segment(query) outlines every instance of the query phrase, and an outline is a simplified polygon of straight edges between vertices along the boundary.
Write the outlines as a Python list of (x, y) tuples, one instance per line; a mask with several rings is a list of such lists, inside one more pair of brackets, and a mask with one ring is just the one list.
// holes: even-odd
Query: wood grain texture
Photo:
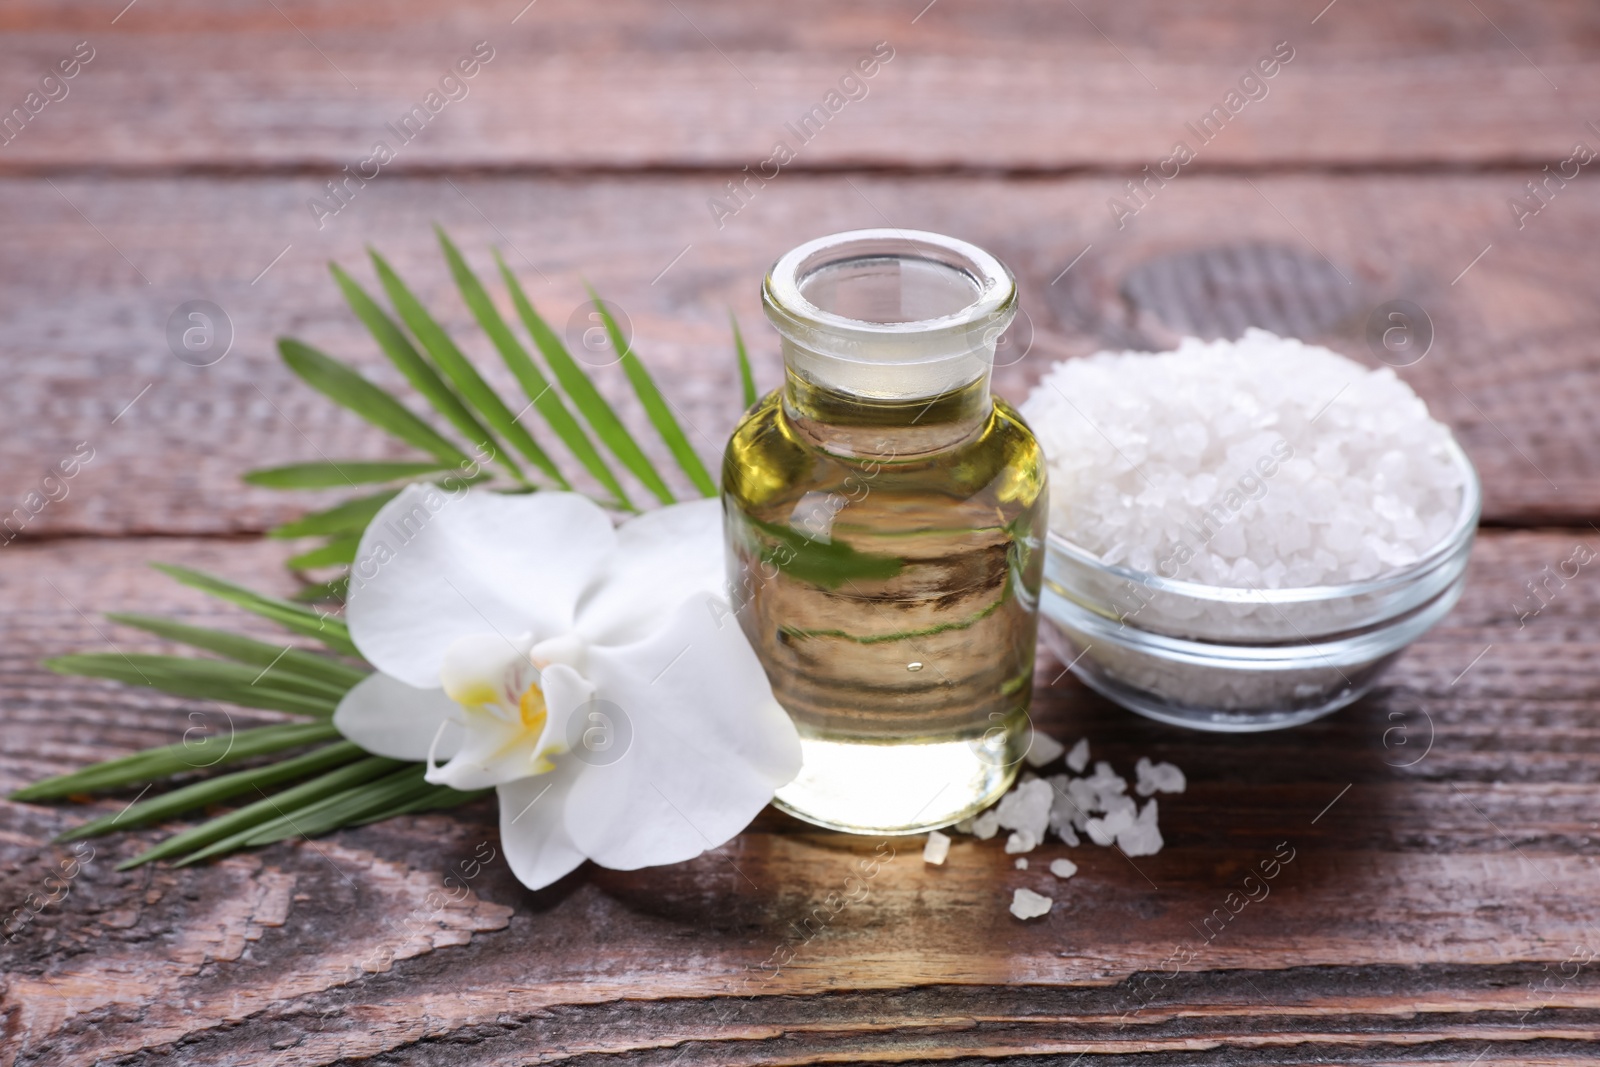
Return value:
[[(289, 333), (353, 361), (382, 384), (405, 388), (341, 301), (324, 265), (331, 258), (373, 284), (363, 245), (375, 242), (485, 368), (499, 363), (454, 291), (426, 222), (443, 222), (481, 272), (492, 270), (487, 247), (501, 246), (547, 317), (582, 345), (585, 279), (627, 314), (637, 348), (691, 427), (695, 448), (716, 458), (740, 407), (726, 313), (742, 320), (764, 388), (780, 380), (776, 342), (757, 305), (757, 278), (781, 250), (816, 233), (885, 223), (956, 233), (997, 251), (1020, 277), (1026, 314), (996, 379), (1002, 393), (1020, 399), (1051, 361), (1108, 347), (1167, 348), (1180, 334), (1182, 302), (1137, 279), (1200, 284), (1192, 253), (1229, 263), (1235, 249), (1263, 247), (1325, 265), (1315, 288), (1289, 296), (1317, 313), (1311, 336), (1374, 366), (1365, 324), (1379, 304), (1401, 297), (1424, 307), (1436, 333), (1427, 357), (1398, 371), (1456, 431), (1484, 477), (1488, 522), (1581, 524), (1600, 515), (1600, 443), (1593, 398), (1600, 393), (1600, 363), (1594, 352), (1596, 261), (1586, 239), (1600, 224), (1600, 185), (1574, 183), (1518, 232), (1504, 204), (1516, 187), (1507, 176), (1183, 177), (1162, 190), (1120, 231), (1106, 206), (1123, 183), (1095, 177), (1025, 181), (792, 175), (772, 184), (720, 231), (703, 205), (714, 188), (705, 178), (388, 179), (373, 184), (319, 232), (304, 210), (312, 179), (240, 179), (0, 180), (0, 226), (17, 252), (0, 263), (0, 286), (8, 295), (0, 352), (12, 375), (0, 397), (1, 513), (19, 506), (50, 466), (86, 441), (96, 458), (22, 530), (25, 537), (136, 534), (232, 534), (258, 531), (330, 497), (247, 489), (238, 476), (256, 464), (394, 454), (383, 437), (291, 377), (273, 351), (272, 337)], [(188, 366), (168, 350), (167, 319), (183, 301), (204, 298), (223, 306), (236, 330), (232, 351), (213, 367)], [(619, 371), (595, 357), (595, 376), (634, 426), (648, 426)], [(1236, 285), (1265, 293), (1263, 278), (1242, 277)], [(516, 395), (505, 372), (489, 376)]]
[[(992, 248), (1018, 273), (1025, 308), (995, 375), (1002, 393), (1021, 397), (1050, 362), (1107, 347), (1166, 348), (1181, 334), (1270, 324), (1375, 363), (1366, 323), (1386, 301), (1411, 300), (1432, 320), (1433, 347), (1399, 372), (1455, 430), (1483, 475), (1487, 523), (1480, 533), (1465, 599), (1358, 704), (1305, 729), (1245, 737), (1200, 736), (1131, 717), (1041, 662), (1035, 721), (1066, 740), (1084, 736), (1125, 775), (1142, 754), (1183, 766), (1190, 789), (1160, 802), (1165, 851), (1133, 862), (1113, 850), (1045, 845), (1021, 871), (995, 842), (958, 841), (945, 867), (925, 867), (918, 842), (897, 841), (858, 903), (827, 903), (879, 842), (823, 833), (770, 811), (731, 843), (688, 864), (630, 874), (585, 867), (542, 893), (526, 892), (499, 861), (494, 806), (402, 819), (189, 868), (111, 869), (165, 832), (149, 829), (95, 841), (93, 859), (49, 839), (84, 819), (118, 811), (135, 793), (41, 806), (0, 802), (0, 916), (71, 868), (70, 891), (0, 947), (0, 1067), (207, 1065), (998, 1063), (1026, 1065), (1592, 1064), (1600, 1060), (1600, 979), (1595, 859), (1600, 833), (1600, 589), (1590, 568), (1536, 602), (1525, 584), (1600, 538), (1595, 178), (1545, 179), (1579, 140), (1600, 147), (1600, 12), (1590, 3), (1128, 0), (742, 5), (695, 0), (467, 0), (453, 5), (19, 0), (0, 8), (0, 118), (13, 113), (52, 65), (88, 40), (95, 58), (0, 151), (0, 518), (23, 532), (0, 546), (0, 790), (204, 728), (237, 730), (283, 718), (44, 672), (39, 659), (78, 649), (175, 650), (99, 616), (134, 609), (277, 635), (144, 567), (168, 559), (287, 593), (286, 548), (252, 535), (339, 496), (244, 488), (243, 469), (298, 460), (391, 457), (395, 446), (287, 375), (271, 343), (288, 333), (349, 359), (385, 386), (399, 382), (338, 300), (324, 265), (335, 259), (370, 284), (363, 246), (377, 244), (484, 367), (495, 362), (448, 281), (427, 223), (444, 223), (480, 271), (498, 244), (555, 327), (581, 342), (585, 281), (612, 300), (708, 460), (721, 448), (739, 403), (726, 311), (742, 320), (763, 386), (778, 382), (777, 348), (759, 313), (755, 281), (781, 250), (824, 231), (884, 225), (944, 230)], [(327, 192), (479, 40), (495, 58), (342, 207)], [(169, 351), (168, 316), (195, 298), (220, 303), (236, 331), (222, 362), (191, 367)], [(1280, 40), (1295, 56), (1214, 138), (1189, 130)], [(880, 40), (895, 56), (803, 144), (790, 130)], [(1279, 848), (1295, 850), (1268, 895), (1219, 925), (1229, 892)], [(1128, 188), (1182, 139), (1198, 152), (1176, 180)], [(782, 137), (798, 150), (776, 179), (729, 194)], [(1049, 917), (1021, 924), (1004, 910), (1018, 885), (1058, 899)], [(648, 425), (614, 366), (595, 369), (600, 385), (634, 428)], [(87, 447), (94, 456), (62, 489), (46, 470)], [(1082, 870), (1063, 885), (1044, 868), (1068, 852)]]
[[(58, 168), (311, 168), (326, 177), (357, 160), (479, 40), (495, 49), (492, 61), (393, 163), (394, 168), (738, 168), (768, 159), (778, 138), (798, 150), (794, 168), (858, 167), (1041, 170), (1138, 167), (1159, 160), (1280, 41), (1295, 58), (1202, 154), (1201, 165), (1457, 165), (1554, 162), (1588, 131), (1589, 105), (1600, 92), (1600, 16), (1579, 0), (1533, 6), (1486, 0), (1478, 6), (1347, 1), (1317, 18), (1321, 4), (1242, 0), (1204, 6), (1164, 0), (974, 5), (945, 2), (808, 3), (803, 15), (771, 4), (542, 1), (527, 7), (511, 0), (330, 6), (299, 0), (275, 4), (140, 4), (115, 21), (100, 3), (27, 0), (0, 14), (0, 102), (11, 108), (74, 42), (88, 39), (98, 52), (64, 100), (46, 106), (15, 143), (0, 148), (0, 172)], [(802, 146), (784, 130), (824, 99), (877, 42), (889, 42), (894, 59)]]
[[(1067, 740), (1083, 735), (1124, 774), (1140, 754), (1178, 763), (1190, 790), (1162, 800), (1163, 853), (1136, 861), (1099, 847), (1043, 846), (1021, 872), (995, 841), (958, 840), (946, 867), (924, 867), (918, 841), (895, 840), (863, 900), (833, 912), (826, 899), (879, 843), (821, 832), (770, 811), (729, 845), (688, 864), (631, 874), (587, 867), (540, 894), (521, 890), (501, 863), (488, 863), (450, 909), (430, 908), (427, 892), (498, 838), (492, 805), (382, 824), (184, 871), (108, 869), (159, 832), (105, 838), (69, 893), (9, 946), (0, 1011), (9, 1064), (448, 1063), (796, 1063), (970, 1059), (1151, 1064), (1508, 1062), (1591, 1063), (1600, 1048), (1600, 989), (1592, 966), (1561, 965), (1577, 952), (1600, 952), (1592, 905), (1600, 740), (1591, 711), (1600, 688), (1599, 587), (1586, 571), (1520, 624), (1521, 582), (1597, 534), (1484, 532), (1475, 551), (1467, 595), (1447, 621), (1408, 652), (1369, 699), (1302, 730), (1237, 738), (1163, 728), (1117, 710), (1042, 663), (1035, 721)], [(0, 696), (9, 719), (0, 788), (178, 735), (192, 710), (220, 724), (216, 708), (43, 673), (37, 657), (74, 648), (159, 649), (142, 635), (90, 625), (98, 612), (136, 607), (218, 622), (228, 614), (138, 564), (146, 558), (177, 558), (270, 588), (285, 586), (276, 545), (175, 539), (18, 544), (0, 559), (0, 592), (10, 607), (0, 648)], [(48, 836), (127, 801), (110, 797), (90, 805), (0, 805), (0, 881), (8, 911), (68, 852)], [(1208, 939), (1200, 926), (1252, 868), (1286, 842), (1295, 852), (1269, 893)], [(1017, 885), (1054, 895), (1054, 913), (1024, 925), (1004, 910)], [(1051, 857), (1070, 854), (1082, 871), (1063, 885), (1042, 869)], [(795, 954), (782, 968), (762, 963), (784, 947)], [(237, 726), (266, 720), (266, 713), (234, 712)]]

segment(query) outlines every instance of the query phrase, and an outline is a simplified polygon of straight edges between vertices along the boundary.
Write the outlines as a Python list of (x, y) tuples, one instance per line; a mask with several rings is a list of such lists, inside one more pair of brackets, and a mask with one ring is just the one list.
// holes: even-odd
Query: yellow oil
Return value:
[(743, 626), (802, 738), (804, 765), (799, 777), (777, 793), (776, 805), (815, 824), (861, 833), (911, 833), (950, 824), (986, 807), (1010, 785), (1026, 743), (1045, 523), (1045, 476), (1042, 456), (1032, 433), (1011, 407), (990, 397), (986, 380), (930, 400), (880, 401), (824, 390), (791, 374), (787, 386), (755, 405), (736, 428), (725, 457), (723, 488), (728, 530), (731, 597)]

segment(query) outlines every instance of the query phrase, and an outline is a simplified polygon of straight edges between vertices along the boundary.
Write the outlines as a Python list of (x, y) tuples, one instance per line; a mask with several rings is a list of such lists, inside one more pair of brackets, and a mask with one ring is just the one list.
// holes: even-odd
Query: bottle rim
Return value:
[[(1017, 292), (1014, 276), (998, 258), (967, 241), (927, 231), (873, 228), (831, 234), (802, 243), (781, 256), (769, 271), (763, 286), (763, 303), (769, 320), (791, 341), (832, 358), (875, 363), (920, 363), (968, 355), (993, 346), (1016, 312)], [(804, 292), (805, 283), (822, 269), (856, 260), (886, 258), (931, 262), (964, 274), (976, 287), (975, 299), (952, 313), (924, 319), (882, 322), (854, 318), (818, 307)]]

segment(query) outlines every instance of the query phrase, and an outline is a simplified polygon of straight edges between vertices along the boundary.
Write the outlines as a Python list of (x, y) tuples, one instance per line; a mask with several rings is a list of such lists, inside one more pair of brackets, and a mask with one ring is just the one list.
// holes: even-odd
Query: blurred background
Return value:
[[(1580, 154), (1600, 147), (1600, 8), (1581, 2), (1120, 2), (723, 4), (678, 0), (343, 4), (294, 1), (13, 2), (0, 11), (0, 235), (1, 494), (23, 498), (45, 470), (86, 442), (94, 453), (65, 496), (29, 518), (25, 537), (255, 533), (302, 511), (314, 498), (243, 487), (239, 472), (268, 462), (385, 455), (383, 436), (304, 388), (279, 363), (272, 339), (290, 333), (354, 363), (385, 385), (402, 383), (345, 307), (326, 270), (332, 260), (374, 285), (364, 248), (377, 247), (485, 365), (499, 364), (456, 295), (430, 227), (443, 224), (482, 274), (498, 246), (546, 318), (583, 346), (587, 281), (623, 311), (638, 351), (693, 426), (701, 455), (714, 461), (740, 407), (728, 315), (743, 324), (763, 390), (779, 382), (776, 346), (756, 299), (764, 268), (802, 238), (879, 224), (949, 232), (997, 252), (1020, 277), (1025, 312), (1001, 356), (1000, 390), (1019, 400), (1049, 361), (1108, 347), (1165, 348), (1182, 334), (1231, 335), (1252, 324), (1326, 342), (1361, 360), (1392, 362), (1460, 436), (1486, 479), (1488, 523), (1564, 522), (1600, 513), (1600, 438), (1593, 432), (1600, 365), (1591, 340), (1600, 188)], [(175, 355), (168, 328), (189, 301), (209, 301), (226, 315), (209, 350)], [(595, 374), (625, 415), (644, 423), (616, 367)], [(1385, 334), (1393, 301), (1406, 301), (1407, 331)]]

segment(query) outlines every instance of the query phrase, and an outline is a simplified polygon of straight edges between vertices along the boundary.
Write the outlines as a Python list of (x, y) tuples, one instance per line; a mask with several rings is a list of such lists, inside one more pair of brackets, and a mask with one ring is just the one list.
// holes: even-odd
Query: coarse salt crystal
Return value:
[(1137, 778), (1136, 791), (1140, 796), (1149, 796), (1156, 792), (1169, 793), (1183, 793), (1186, 788), (1186, 780), (1182, 771), (1172, 763), (1164, 762), (1154, 764), (1146, 757), (1142, 757), (1137, 761), (1135, 769)]
[(923, 852), (924, 862), (929, 864), (942, 865), (950, 852), (951, 838), (938, 830), (934, 830), (929, 833)]
[(1026, 761), (1031, 767), (1040, 768), (1058, 758), (1065, 750), (1065, 745), (1036, 728), (1031, 731), (1031, 743), (1024, 757)]
[(971, 819), (971, 833), (979, 839), (986, 840), (994, 837), (1000, 829), (1000, 816), (998, 810), (992, 808)]
[(1027, 870), (1029, 867), (1029, 860), (1025, 857), (1019, 856), (1015, 861), (1015, 868), (1021, 870)]
[(1047, 829), (1054, 791), (1046, 779), (1033, 779), (1022, 783), (1002, 798), (996, 809), (999, 827), (1026, 832), (1036, 844), (1043, 839)]
[[(1053, 832), (1070, 846), (1080, 845), (1079, 831), (1085, 832), (1094, 843), (1104, 846), (1116, 845), (1130, 856), (1153, 855), (1165, 846), (1157, 824), (1158, 809), (1153, 799), (1142, 808), (1128, 792), (1128, 781), (1115, 773), (1109, 762), (1099, 760), (1092, 775), (1084, 777), (1062, 774), (1021, 780), (995, 807), (956, 825), (956, 829), (985, 839), (995, 836), (1001, 828), (1012, 830), (1004, 846), (1006, 854), (1028, 853), (1043, 843), (1046, 830)], [(1174, 765), (1141, 758), (1137, 764), (1140, 796), (1153, 792), (1180, 792), (1186, 787), (1182, 772)]]
[(1090, 751), (1088, 742), (1086, 738), (1078, 740), (1066, 757), (1066, 766), (1075, 773), (1082, 773), (1087, 766), (1090, 758)]
[(1157, 825), (1157, 801), (1151, 798), (1140, 812), (1136, 821), (1119, 829), (1116, 834), (1117, 844), (1128, 857), (1152, 855), (1162, 850), (1164, 842)]
[(1049, 868), (1051, 874), (1061, 879), (1068, 879), (1077, 873), (1078, 867), (1072, 860), (1060, 858), (1051, 861)]
[(1013, 899), (1009, 910), (1016, 918), (1024, 920), (1035, 918), (1047, 914), (1053, 906), (1054, 900), (1026, 888), (1019, 887), (1014, 892)]
[(1028, 830), (1018, 830), (1010, 834), (1004, 847), (1006, 854), (1026, 853), (1033, 850), (1039, 843), (1040, 838), (1035, 838)]

